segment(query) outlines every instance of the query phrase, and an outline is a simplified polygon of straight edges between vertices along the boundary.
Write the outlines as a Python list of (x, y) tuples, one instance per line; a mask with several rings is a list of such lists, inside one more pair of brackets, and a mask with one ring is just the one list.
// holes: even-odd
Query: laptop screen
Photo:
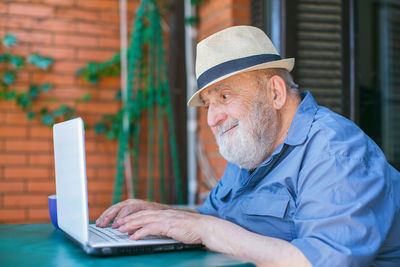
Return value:
[(85, 147), (84, 138), (84, 124), (81, 118), (71, 120), (56, 124), (53, 127), (54, 154), (55, 160), (56, 189), (57, 199), (57, 214), (59, 227), (65, 232), (83, 244), (88, 243), (88, 223), (89, 225), (86, 177)]

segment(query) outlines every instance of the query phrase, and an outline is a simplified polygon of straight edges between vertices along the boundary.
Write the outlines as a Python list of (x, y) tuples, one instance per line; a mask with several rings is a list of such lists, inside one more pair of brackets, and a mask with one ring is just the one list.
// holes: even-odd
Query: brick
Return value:
[[(66, 47), (62, 48), (62, 47), (40, 46), (37, 46), (33, 48), (34, 53), (39, 53), (40, 55), (49, 57), (55, 60), (60, 60), (65, 59), (70, 60), (75, 58), (75, 50), (74, 48)], [(54, 63), (57, 64), (57, 61)]]
[[(120, 21), (119, 12), (117, 11), (109, 11), (105, 10), (107, 11), (102, 11), (99, 16), (101, 21), (104, 22), (112, 23), (118, 25), (119, 25)], [(128, 20), (131, 21), (133, 20)]]
[(66, 60), (61, 60), (55, 62), (52, 67), (53, 72), (64, 73), (72, 74), (75, 75), (77, 70), (87, 65), (85, 62), (81, 62)]
[(1, 2), (0, 3), (0, 14), (7, 13), (8, 9), (7, 11), (8, 7), (7, 3)]
[(209, 157), (209, 162), (212, 167), (212, 168), (217, 169), (225, 169), (228, 162), (222, 157), (217, 157), (219, 158), (214, 158), (210, 159)]
[(120, 77), (106, 77), (102, 79), (101, 78), (100, 85), (106, 87), (112, 87), (119, 88), (120, 84)]
[(100, 38), (99, 45), (101, 47), (108, 48), (112, 48), (119, 49), (120, 47), (120, 39), (116, 37), (111, 37), (107, 38)]
[(54, 163), (54, 157), (53, 153), (44, 154), (40, 154), (36, 153), (34, 154), (30, 154), (28, 158), (28, 161), (29, 165), (42, 166), (52, 166)]
[(47, 44), (51, 44), (52, 42), (52, 33), (43, 32), (28, 30), (14, 30), (13, 32), (21, 43), (28, 43)]
[[(96, 147), (96, 142), (94, 141), (88, 140), (87, 136), (87, 132), (85, 132), (86, 141), (85, 142), (85, 147), (86, 153), (95, 152), (97, 152)], [(86, 119), (85, 122), (86, 124)]]
[(75, 0), (34, 0), (36, 1), (45, 3), (49, 5), (60, 6), (69, 6), (74, 5)]
[(235, 25), (238, 25), (239, 23), (244, 24), (249, 24), (251, 23), (250, 19), (251, 17), (249, 8), (234, 8), (233, 11), (233, 18)]
[(89, 102), (85, 103), (80, 103), (76, 105), (76, 110), (77, 108), (78, 113), (83, 113), (87, 112), (98, 113), (100, 107), (101, 112), (104, 113), (113, 113), (117, 112), (118, 108), (118, 104), (116, 103), (110, 102), (112, 103), (104, 103)]
[(93, 192), (100, 193), (98, 192), (108, 193), (113, 191), (114, 185), (113, 181), (97, 181), (94, 183), (92, 182), (87, 184), (88, 190), (88, 192)]
[(235, 6), (238, 5), (248, 7), (250, 7), (251, 3), (251, 0), (233, 0), (233, 2)]
[[(60, 33), (61, 32), (65, 32), (72, 33), (76, 32), (76, 23), (74, 22), (64, 20), (56, 18), (46, 18), (48, 19), (40, 20), (36, 20), (34, 24), (33, 22), (32, 28), (37, 30), (44, 31), (48, 31)], [(57, 2), (53, 0), (52, 0), (52, 2)]]
[(24, 182), (6, 181), (0, 181), (0, 193), (10, 193), (23, 192), (25, 187), (25, 183)]
[[(109, 179), (114, 179), (116, 172), (115, 168), (110, 168), (106, 169), (103, 169), (97, 173), (96, 179), (100, 179), (104, 180)], [(112, 159), (113, 162), (116, 162), (116, 157), (113, 158), (115, 159)]]
[(40, 137), (52, 139), (52, 128), (48, 126), (40, 125), (31, 125), (33, 126), (29, 127), (29, 137)]
[(5, 125), (0, 125), (0, 137), (12, 137), (10, 138), (17, 137), (26, 137), (27, 135), (27, 129), (26, 127), (22, 127)]
[(28, 219), (42, 222), (49, 221), (50, 221), (50, 217), (48, 207), (44, 207), (46, 208), (32, 208), (28, 209)]
[[(209, 1), (206, 3), (201, 5), (199, 9), (198, 8), (198, 13), (201, 19), (201, 24), (204, 24), (204, 21), (210, 16), (214, 16), (219, 12), (222, 10), (227, 10), (232, 8), (232, 1), (230, 0), (220, 0), (218, 1)], [(228, 18), (232, 16), (230, 15), (228, 17), (224, 17), (224, 18)]]
[(114, 25), (107, 23), (103, 23), (101, 24), (97, 23), (93, 23), (79, 22), (77, 26), (77, 32), (82, 33), (90, 34), (103, 35), (111, 35), (118, 36), (119, 32), (118, 24)]
[(43, 195), (33, 194), (27, 195), (23, 194), (25, 195), (6, 195), (5, 194), (3, 204), (4, 202), (4, 207), (8, 208), (13, 207), (29, 207), (46, 206), (48, 205), (48, 201), (47, 197), (49, 196), (42, 194)]
[(50, 140), (6, 140), (5, 142), (5, 146), (6, 150), (11, 152), (12, 151), (33, 152), (37, 151), (39, 152), (52, 151), (52, 144)]
[(75, 47), (96, 47), (98, 42), (98, 40), (96, 37), (80, 35), (72, 35), (56, 34), (54, 40), (55, 44), (59, 46), (65, 46), (70, 47), (68, 46)]
[(90, 61), (99, 62), (110, 59), (117, 51), (104, 50), (96, 49), (89, 49), (79, 48), (78, 52), (77, 57), (79, 60), (86, 60)]
[(22, 220), (26, 219), (25, 212), (25, 210), (23, 209), (7, 209), (1, 208), (0, 211), (0, 223), (12, 223), (19, 222)]
[(210, 128), (208, 127), (203, 127), (198, 130), (198, 135), (201, 140), (207, 139), (210, 140), (215, 140), (215, 138)]
[(54, 85), (74, 85), (75, 83), (75, 77), (70, 75), (59, 74), (49, 73), (43, 73), (37, 72), (32, 74), (32, 82), (42, 84), (46, 83), (50, 83)]
[(48, 179), (49, 175), (49, 171), (47, 168), (39, 167), (25, 167), (27, 166), (11, 167), (8, 166), (4, 168), (4, 177), (7, 179)]
[(88, 181), (94, 179), (96, 179), (97, 181), (96, 171), (97, 173), (96, 169), (98, 168), (93, 168), (89, 165), (87, 165), (86, 170), (87, 179)]
[(216, 143), (203, 143), (203, 147), (205, 152), (207, 153), (212, 152), (217, 152), (219, 151), (218, 147)]
[[(13, 85), (12, 86), (14, 89), (17, 84), (20, 85), (22, 82), (25, 86), (26, 82), (27, 84), (29, 80), (29, 73), (25, 70), (21, 70), (23, 71), (19, 71), (16, 77), (16, 79)], [(27, 86), (24, 87), (27, 88)]]
[(13, 165), (22, 165), (27, 163), (27, 155), (23, 154), (10, 153), (6, 153), (2, 151), (0, 153), (0, 164), (3, 165), (3, 164), (8, 166)]
[(34, 24), (34, 18), (30, 17), (15, 16), (7, 14), (3, 15), (5, 16), (0, 16), (0, 26), (3, 27), (13, 28), (20, 29), (31, 29), (33, 24)]
[(58, 18), (62, 18), (78, 20), (83, 21), (81, 20), (90, 21), (97, 21), (98, 17), (98, 11), (94, 10), (82, 10), (78, 8), (70, 8), (58, 7), (56, 11), (56, 17)]
[(97, 153), (95, 154), (87, 153), (86, 156), (86, 161), (88, 165), (99, 166), (111, 166), (115, 165), (115, 162), (110, 162), (110, 159), (108, 154), (101, 154)]
[(77, 6), (85, 8), (92, 9), (114, 10), (118, 10), (119, 6), (119, 2), (118, 1), (108, 0), (104, 0), (100, 1), (96, 0), (77, 0)]
[(97, 144), (96, 149), (96, 151), (103, 152), (107, 152), (113, 154), (114, 154), (117, 152), (118, 146), (117, 142), (108, 140), (102, 142), (101, 141), (97, 141), (96, 144)]
[(34, 17), (48, 17), (53, 15), (54, 13), (54, 8), (50, 6), (46, 5), (33, 4), (17, 3), (10, 3), (8, 7), (8, 12), (13, 15), (33, 16)]
[(112, 195), (110, 194), (96, 193), (94, 197), (94, 205), (99, 206), (108, 207), (112, 202)]
[(27, 121), (26, 116), (26, 114), (22, 112), (7, 112), (5, 116), (5, 122), (6, 124), (19, 125), (26, 125)]
[(98, 92), (98, 96), (99, 100), (115, 100), (115, 96), (117, 91), (113, 89), (110, 89), (106, 88), (108, 89), (99, 90)]
[(90, 207), (89, 210), (89, 219), (90, 221), (94, 221), (104, 212), (106, 208), (100, 207)]
[(28, 181), (27, 189), (29, 191), (27, 192), (40, 193), (38, 192), (42, 193), (55, 194), (56, 191), (55, 180), (51, 180), (53, 181)]

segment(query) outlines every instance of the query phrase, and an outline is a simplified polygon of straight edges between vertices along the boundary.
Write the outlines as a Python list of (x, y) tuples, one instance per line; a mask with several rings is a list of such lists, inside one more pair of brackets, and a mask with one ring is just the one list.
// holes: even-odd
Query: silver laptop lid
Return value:
[(89, 225), (86, 176), (85, 148), (84, 135), (84, 124), (81, 118), (71, 120), (56, 124), (53, 127), (54, 154), (55, 158), (56, 191), (57, 197), (57, 212), (59, 228), (82, 244), (88, 244), (88, 223)]

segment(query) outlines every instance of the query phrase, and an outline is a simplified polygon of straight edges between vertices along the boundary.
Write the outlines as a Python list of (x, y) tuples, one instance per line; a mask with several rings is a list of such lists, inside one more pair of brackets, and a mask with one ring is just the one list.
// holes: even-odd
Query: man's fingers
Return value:
[(139, 240), (149, 235), (163, 235), (163, 234), (160, 228), (159, 224), (155, 223), (151, 224), (149, 224), (144, 227), (141, 228), (136, 231), (135, 232), (130, 238), (132, 240)]
[(135, 213), (132, 214), (123, 218), (118, 221), (119, 225), (120, 225), (118, 229), (121, 232), (125, 232), (134, 231), (147, 225), (155, 222), (158, 220), (162, 220), (159, 215), (157, 217), (158, 211), (147, 210), (146, 211), (142, 211)]
[(106, 211), (105, 210), (102, 214), (96, 221), (96, 226), (103, 227), (104, 227), (108, 226), (110, 222), (118, 213), (123, 206), (122, 202), (109, 207)]
[(126, 206), (121, 209), (117, 215), (114, 220), (114, 222), (112, 226), (114, 228), (118, 228), (120, 225), (119, 220), (129, 215), (134, 212), (136, 211), (135, 206), (129, 205), (131, 206)]

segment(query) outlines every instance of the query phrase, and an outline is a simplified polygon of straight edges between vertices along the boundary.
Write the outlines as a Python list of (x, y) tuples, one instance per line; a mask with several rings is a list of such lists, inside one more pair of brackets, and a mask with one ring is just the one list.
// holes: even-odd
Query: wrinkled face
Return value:
[(236, 75), (219, 82), (203, 91), (200, 96), (204, 102), (208, 111), (207, 121), (216, 139), (221, 155), (228, 161), (236, 164), (242, 168), (249, 169), (253, 169), (259, 166), (267, 157), (271, 153), (278, 135), (278, 114), (268, 102), (267, 92), (267, 88), (263, 88), (257, 80), (254, 72), (248, 72)]

